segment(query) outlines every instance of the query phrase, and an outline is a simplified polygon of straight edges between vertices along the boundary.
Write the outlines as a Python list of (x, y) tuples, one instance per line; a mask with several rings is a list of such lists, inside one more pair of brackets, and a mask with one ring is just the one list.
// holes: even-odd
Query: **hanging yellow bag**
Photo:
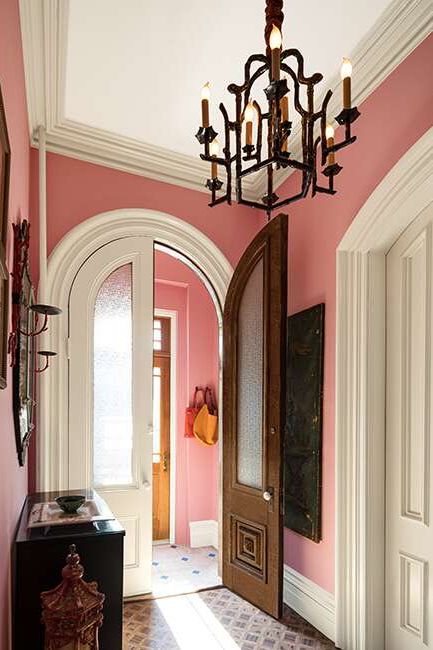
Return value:
[(218, 440), (218, 419), (217, 410), (213, 396), (212, 390), (208, 385), (205, 390), (205, 401), (194, 421), (193, 430), (195, 437), (202, 443), (208, 446), (214, 445)]

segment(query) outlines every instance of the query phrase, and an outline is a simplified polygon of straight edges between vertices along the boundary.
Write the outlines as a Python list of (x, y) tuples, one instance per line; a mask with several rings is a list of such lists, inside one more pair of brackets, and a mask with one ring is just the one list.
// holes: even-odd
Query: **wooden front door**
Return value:
[(278, 215), (256, 237), (242, 257), (234, 273), (229, 289), (224, 311), (224, 369), (223, 380), (224, 402), (223, 437), (223, 582), (228, 587), (274, 617), (280, 617), (282, 606), (282, 547), (283, 539), (282, 504), (282, 446), (285, 421), (285, 351), (287, 308), (287, 215)]
[(168, 540), (170, 536), (169, 524), (170, 520), (170, 319), (157, 317), (154, 321), (154, 353), (153, 376), (153, 435), (154, 439), (153, 447), (153, 541)]
[(106, 244), (93, 253), (81, 267), (74, 281), (69, 298), (68, 432), (68, 446), (64, 451), (68, 459), (68, 489), (96, 488), (126, 531), (124, 559), (124, 596), (131, 596), (151, 592), (152, 541), (149, 533), (152, 523), (151, 475), (152, 471), (152, 441), (147, 432), (151, 430), (152, 414), (152, 348), (151, 344), (153, 315), (153, 240), (148, 237), (125, 237)]

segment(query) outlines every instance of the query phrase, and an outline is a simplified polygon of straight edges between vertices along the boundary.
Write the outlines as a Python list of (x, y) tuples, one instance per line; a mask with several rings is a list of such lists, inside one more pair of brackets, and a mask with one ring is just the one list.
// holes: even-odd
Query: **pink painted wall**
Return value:
[[(48, 254), (68, 231), (88, 218), (102, 212), (124, 208), (146, 208), (166, 212), (194, 225), (216, 243), (234, 267), (243, 251), (262, 225), (262, 213), (235, 204), (231, 207), (223, 205), (212, 209), (208, 208), (208, 194), (183, 188), (55, 154), (47, 154), (47, 208)], [(30, 170), (30, 200), (33, 228), (38, 229), (38, 152), (32, 148)], [(34, 492), (35, 482), (35, 449), (32, 445), (29, 463), (29, 489)], [(32, 252), (36, 268), (36, 241), (33, 240)]]
[(189, 521), (217, 519), (218, 444), (210, 448), (203, 445), (195, 439), (184, 438), (185, 407), (189, 404), (195, 385), (212, 385), (217, 397), (218, 377), (218, 325), (215, 308), (208, 292), (195, 273), (179, 261), (163, 253), (157, 252), (155, 256), (155, 307), (177, 311), (178, 321), (177, 350), (177, 390), (176, 419), (177, 423), (176, 442), (176, 542), (180, 544), (189, 543)]
[[(326, 303), (325, 322), (325, 362), (323, 452), (323, 542), (316, 544), (290, 531), (285, 529), (285, 562), (329, 591), (334, 592), (335, 511), (334, 506), (335, 351), (336, 278), (335, 260), (338, 244), (356, 214), (387, 173), (405, 153), (433, 124), (433, 90), (431, 71), (433, 63), (433, 36), (429, 36), (360, 107), (362, 115), (353, 128), (359, 142), (338, 153), (337, 159), (345, 167), (335, 182), (339, 193), (333, 197), (322, 195), (295, 204), (290, 208), (289, 243), (289, 313), (293, 313), (322, 301)], [(353, 81), (356, 88), (356, 68)], [(289, 178), (288, 186), (294, 181)]]
[[(337, 156), (345, 167), (336, 182), (339, 193), (336, 197), (321, 196), (295, 204), (290, 208), (289, 251), (289, 313), (322, 301), (326, 304), (324, 426), (323, 521), (323, 541), (317, 545), (285, 530), (285, 562), (329, 591), (334, 592), (334, 469), (335, 329), (335, 253), (337, 245), (351, 221), (377, 185), (403, 154), (432, 124), (432, 86), (430, 82), (433, 53), (433, 36), (429, 36), (361, 106), (362, 116), (355, 126), (358, 142)], [(223, 251), (233, 265), (264, 222), (262, 214), (245, 208), (221, 206), (210, 211), (205, 194), (184, 189), (50, 153), (48, 159), (48, 239), (49, 251), (74, 226), (97, 213), (124, 207), (142, 207), (166, 211), (191, 223), (207, 234)], [(37, 151), (31, 153), (31, 193), (32, 221), (37, 224)]]
[[(235, 204), (232, 208), (226, 205), (218, 206), (212, 209), (208, 207), (208, 194), (183, 188), (55, 154), (47, 154), (47, 177), (48, 189), (47, 204), (48, 216), (48, 247), (49, 253), (68, 231), (86, 219), (99, 213), (122, 208), (144, 208), (162, 211), (173, 215), (197, 227), (216, 243), (231, 263), (235, 264), (251, 239), (258, 230), (262, 222), (261, 213)], [(38, 154), (36, 150), (31, 151), (31, 201), (32, 213), (37, 221), (38, 171)]]
[[(18, 0), (1, 0), (0, 5), (0, 79), (5, 107), (11, 150), (11, 170), (9, 208), (9, 238), (7, 250), (8, 268), (12, 268), (13, 239), (12, 232), (12, 223), (28, 217), (29, 183), (29, 140), (20, 29), (19, 24)], [(10, 645), (10, 591), (11, 587), (10, 560), (11, 542), (13, 538), (17, 521), (27, 490), (27, 469), (18, 467), (15, 443), (12, 410), (11, 373), (9, 369), (7, 390), (0, 390), (0, 559), (0, 650), (6, 650)]]

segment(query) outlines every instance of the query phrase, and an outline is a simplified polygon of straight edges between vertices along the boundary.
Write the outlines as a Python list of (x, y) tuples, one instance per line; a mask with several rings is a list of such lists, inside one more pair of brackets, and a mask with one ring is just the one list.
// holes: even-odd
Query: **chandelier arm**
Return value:
[(320, 113), (321, 115), (320, 122), (321, 138), (322, 166), (325, 165), (328, 152), (327, 151), (326, 128), (327, 118), (327, 110), (329, 102), (332, 96), (332, 91), (328, 90), (322, 103), (322, 107)]
[(226, 163), (225, 166), (227, 176), (226, 185), (226, 194), (227, 200), (229, 205), (231, 205), (232, 183), (231, 159), (230, 146), (230, 123), (228, 113), (222, 101), (219, 106), (221, 112), (223, 116), (224, 122), (225, 144), (223, 151), (225, 158)]
[(300, 84), (295, 72), (288, 64), (282, 64), (282, 70), (288, 74), (292, 79), (294, 83), (294, 106), (297, 112), (301, 115), (308, 113), (303, 107), (300, 101)]
[(312, 171), (304, 173), (302, 181), (301, 191), (297, 194), (280, 201), (276, 203), (272, 206), (272, 209), (276, 209), (305, 198), (307, 196), (309, 188), (311, 184), (312, 176)]
[(268, 206), (263, 203), (259, 203), (259, 202), (246, 199), (242, 199), (237, 203), (251, 207), (263, 210), (268, 210)]
[(227, 195), (225, 195), (218, 198), (212, 198), (208, 205), (210, 207), (214, 207), (218, 205), (227, 201), (230, 205), (231, 204), (231, 200), (230, 203), (227, 198)]
[(257, 112), (258, 116), (258, 124), (256, 142), (256, 159), (259, 164), (261, 160), (262, 139), (263, 133), (263, 115), (260, 106), (257, 101), (254, 101), (253, 104)]
[[(312, 187), (312, 198), (318, 193), (335, 194), (336, 192), (333, 186), (333, 179), (335, 174), (330, 174), (327, 176), (328, 180), (328, 187), (324, 187), (318, 184), (317, 179), (317, 164), (315, 164), (313, 172)], [(317, 152), (318, 146), (321, 141), (321, 137), (320, 136), (315, 139), (314, 145), (314, 152), (317, 157)]]
[[(257, 78), (266, 71), (269, 70), (269, 62), (268, 58), (264, 55), (260, 54), (255, 54), (250, 56), (245, 64), (244, 69), (244, 83), (241, 85), (239, 85), (232, 83), (228, 86), (227, 90), (232, 94), (236, 94), (244, 92), (248, 85), (252, 76), (257, 75), (256, 79)], [(251, 75), (251, 68), (252, 64), (257, 61), (262, 62), (260, 63), (265, 64), (259, 68), (256, 72)], [(259, 75), (257, 73), (260, 71)]]
[(241, 121), (242, 109), (242, 95), (238, 93), (236, 96), (236, 109), (235, 132), (235, 145), (236, 149), (235, 158), (236, 180), (236, 195), (238, 203), (242, 198), (242, 184), (241, 180), (242, 164), (242, 125)]
[(297, 60), (298, 65), (298, 69), (297, 76), (301, 84), (307, 84), (311, 83), (315, 85), (323, 80), (323, 75), (320, 73), (314, 73), (311, 77), (306, 77), (304, 73), (304, 60), (303, 56), (299, 50), (295, 48), (291, 48), (283, 51), (281, 55), (281, 62), (282, 64), (286, 58), (293, 57)]

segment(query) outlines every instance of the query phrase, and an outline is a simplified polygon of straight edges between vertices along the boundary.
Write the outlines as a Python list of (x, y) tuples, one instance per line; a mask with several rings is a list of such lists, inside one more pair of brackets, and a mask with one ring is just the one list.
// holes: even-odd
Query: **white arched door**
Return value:
[(91, 255), (80, 268), (72, 286), (69, 303), (69, 426), (68, 482), (70, 489), (95, 488), (107, 502), (126, 531), (124, 567), (124, 592), (127, 596), (151, 591), (152, 515), (152, 421), (153, 241), (151, 237), (138, 236), (118, 239), (103, 246)]

